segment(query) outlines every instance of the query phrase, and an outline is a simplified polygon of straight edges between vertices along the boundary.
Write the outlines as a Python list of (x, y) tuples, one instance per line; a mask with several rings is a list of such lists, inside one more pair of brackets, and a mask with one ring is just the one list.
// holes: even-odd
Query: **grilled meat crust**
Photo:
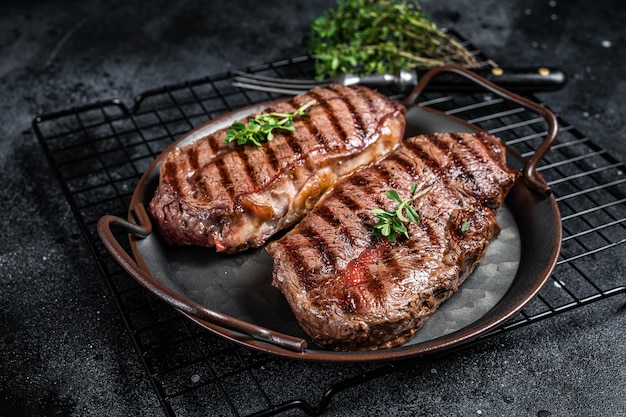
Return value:
[(365, 87), (348, 87), (333, 85), (325, 88), (317, 88), (267, 109), (267, 112), (291, 112), (311, 100), (318, 102), (307, 110), (308, 116), (297, 117), (294, 124), (295, 132), (277, 131), (273, 139), (259, 147), (252, 145), (243, 146), (225, 142), (226, 129), (218, 131), (182, 148), (177, 149), (165, 158), (161, 166), (159, 185), (148, 208), (162, 237), (170, 244), (215, 247), (217, 251), (231, 253), (263, 245), (269, 237), (281, 229), (292, 226), (313, 207), (323, 193), (341, 176), (350, 173), (359, 167), (380, 159), (391, 151), (403, 137), (405, 124), (404, 115), (405, 109), (401, 104)]
[[(426, 135), (405, 139), (397, 149), (385, 159), (340, 180), (296, 227), (280, 239), (269, 244), (266, 249), (274, 259), (273, 283), (285, 296), (301, 326), (317, 343), (336, 350), (370, 350), (393, 347), (405, 343), (443, 301), (452, 295), (484, 256), (488, 245), (500, 232), (495, 216), (518, 175), (506, 167), (505, 148), (497, 138), (487, 134), (445, 134)], [(384, 237), (372, 237), (372, 231), (376, 221), (370, 210), (376, 208), (393, 211), (397, 203), (384, 196), (389, 189), (396, 189), (402, 198), (407, 198), (413, 182), (423, 188), (431, 185), (431, 190), (412, 204), (420, 216), (420, 222), (408, 224), (408, 240), (401, 236), (393, 243)]]

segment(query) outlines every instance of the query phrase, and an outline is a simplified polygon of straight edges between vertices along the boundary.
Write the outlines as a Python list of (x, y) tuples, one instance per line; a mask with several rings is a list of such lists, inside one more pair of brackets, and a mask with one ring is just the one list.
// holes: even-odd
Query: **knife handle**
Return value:
[[(494, 67), (470, 69), (472, 72), (491, 82), (508, 90), (516, 92), (546, 92), (559, 90), (564, 87), (567, 82), (567, 76), (565, 72), (559, 68), (549, 67), (514, 67), (506, 68)], [(460, 77), (454, 74), (444, 74), (430, 82), (426, 89), (441, 91), (472, 91), (476, 90), (476, 84), (466, 78)], [(417, 69), (418, 79), (429, 70), (427, 69)]]

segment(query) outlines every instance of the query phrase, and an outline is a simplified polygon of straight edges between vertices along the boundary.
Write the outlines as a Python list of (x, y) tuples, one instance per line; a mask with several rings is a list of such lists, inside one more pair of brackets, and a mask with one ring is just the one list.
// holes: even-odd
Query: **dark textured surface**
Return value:
[[(302, 53), (301, 40), (312, 18), (335, 2), (318, 0), (306, 2), (263, 2), (249, 1), (181, 3), (158, 1), (135, 4), (121, 1), (5, 2), (0, 7), (0, 176), (0, 207), (3, 214), (0, 224), (0, 415), (162, 415), (162, 409), (128, 337), (124, 325), (29, 124), (37, 114), (116, 97), (129, 104), (135, 95), (149, 88)], [(602, 301), (498, 337), (442, 359), (378, 379), (335, 396), (327, 415), (420, 415), (611, 416), (626, 415), (626, 354), (624, 296)], [(562, 91), (538, 96), (555, 111), (623, 162), (626, 149), (623, 105), (626, 101), (625, 60), (626, 14), (620, 1), (492, 1), (468, 2), (459, 0), (443, 2), (423, 1), (423, 6), (440, 25), (453, 27), (501, 65), (550, 65), (563, 67), (570, 75), (570, 84)], [(275, 390), (300, 395), (301, 387), (284, 385)], [(335, 367), (316, 364), (317, 373), (333, 373)], [(623, 256), (623, 246), (612, 251), (615, 256)], [(624, 275), (624, 270), (609, 270), (604, 273)], [(195, 415), (196, 409), (190, 405), (188, 415)]]

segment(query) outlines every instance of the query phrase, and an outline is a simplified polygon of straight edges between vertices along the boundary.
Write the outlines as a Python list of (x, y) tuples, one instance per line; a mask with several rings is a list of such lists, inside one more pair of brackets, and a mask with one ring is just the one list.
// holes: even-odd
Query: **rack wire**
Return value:
[[(96, 234), (96, 222), (104, 213), (125, 217), (137, 182), (149, 165), (170, 143), (189, 130), (215, 117), (241, 107), (276, 98), (274, 94), (241, 90), (232, 86), (229, 72), (144, 92), (130, 108), (115, 99), (37, 116), (33, 128), (106, 281), (138, 354), (166, 415), (195, 414), (246, 416), (278, 415), (294, 408), (308, 414), (319, 414), (325, 410), (333, 397), (346, 389), (414, 365), (424, 358), (387, 363), (363, 364), (322, 364), (285, 360), (237, 346), (200, 328), (131, 279), (108, 254)], [(618, 254), (626, 240), (626, 189), (625, 166), (573, 126), (560, 119), (561, 130), (557, 141), (540, 165), (539, 170), (555, 192), (563, 222), (563, 247), (555, 272), (540, 294), (518, 314), (502, 326), (472, 343), (626, 292), (622, 274), (602, 274), (595, 265), (602, 262), (607, 270), (624, 271), (624, 260)], [(420, 104), (460, 117), (498, 136), (524, 156), (529, 158), (545, 134), (542, 119), (517, 106), (486, 93), (460, 94), (438, 94), (433, 92), (423, 95)], [(313, 72), (313, 60), (309, 55), (243, 69), (249, 72), (272, 76), (310, 77)], [(323, 378), (319, 366), (337, 369), (334, 379)], [(482, 64), (487, 66), (487, 59), (474, 49)]]

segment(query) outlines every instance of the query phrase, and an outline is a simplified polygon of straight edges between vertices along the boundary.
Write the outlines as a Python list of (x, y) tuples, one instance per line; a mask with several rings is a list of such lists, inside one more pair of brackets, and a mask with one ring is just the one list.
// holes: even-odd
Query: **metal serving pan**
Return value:
[[(357, 362), (403, 359), (435, 353), (464, 344), (502, 324), (518, 312), (538, 293), (554, 269), (561, 244), (561, 223), (557, 204), (548, 187), (535, 168), (556, 137), (558, 130), (556, 118), (551, 112), (538, 104), (509, 92), (461, 68), (444, 65), (428, 73), (405, 101), (407, 125), (406, 136), (435, 132), (476, 132), (482, 130), (462, 120), (413, 103), (431, 79), (441, 73), (450, 72), (469, 78), (490, 91), (540, 114), (548, 125), (546, 138), (530, 160), (526, 161), (512, 149), (507, 148), (507, 162), (509, 166), (522, 172), (522, 176), (509, 194), (498, 219), (503, 232), (490, 246), (485, 259), (454, 296), (440, 307), (410, 341), (396, 348), (361, 352), (338, 352), (327, 350), (315, 344), (299, 326), (282, 294), (271, 285), (272, 258), (261, 248), (233, 255), (221, 254), (206, 248), (169, 246), (154, 232), (145, 208), (151, 199), (158, 184), (160, 164), (167, 153), (219, 129), (230, 126), (233, 121), (262, 110), (273, 103), (264, 103), (247, 107), (212, 120), (186, 134), (165, 150), (146, 171), (135, 189), (130, 205), (127, 220), (111, 215), (103, 216), (98, 223), (98, 232), (107, 249), (121, 266), (142, 285), (173, 306), (190, 319), (213, 333), (246, 347), (282, 357), (312, 361)], [(124, 250), (113, 234), (114, 225), (128, 232), (132, 256)]]

